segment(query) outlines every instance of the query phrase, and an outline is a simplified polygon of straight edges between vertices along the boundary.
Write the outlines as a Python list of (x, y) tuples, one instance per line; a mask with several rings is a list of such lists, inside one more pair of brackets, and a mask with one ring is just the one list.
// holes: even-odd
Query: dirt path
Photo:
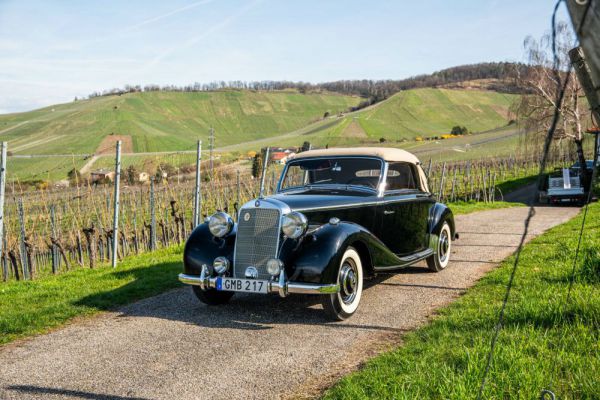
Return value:
[(80, 170), (80, 174), (84, 175), (88, 173), (91, 169), (93, 165), (97, 160), (100, 157), (97, 155), (92, 155), (86, 162), (82, 167)]
[(341, 136), (343, 137), (358, 138), (367, 138), (368, 136), (357, 120), (353, 118), (353, 119), (347, 127), (346, 127)]
[(121, 140), (122, 142), (121, 149), (122, 153), (133, 153), (133, 146), (132, 137), (128, 135), (106, 135), (97, 148), (94, 154), (114, 154), (116, 146), (117, 141)]
[[(300, 296), (283, 299), (273, 296), (239, 295), (228, 306), (207, 307), (197, 302), (189, 288), (179, 289), (133, 304), (120, 310), (0, 350), (0, 399), (56, 399), (60, 398), (109, 399), (222, 399), (270, 398), (310, 393), (353, 367), (389, 343), (396, 343), (402, 333), (424, 324), (435, 309), (453, 300), (515, 249), (522, 231), (526, 207), (481, 212), (457, 217), (457, 224), (461, 237), (455, 244), (451, 264), (441, 274), (429, 273), (419, 265), (397, 274), (378, 277), (365, 292), (360, 308), (354, 317), (343, 323), (327, 323), (314, 298)], [(538, 208), (530, 229), (531, 237), (576, 215), (578, 208)]]

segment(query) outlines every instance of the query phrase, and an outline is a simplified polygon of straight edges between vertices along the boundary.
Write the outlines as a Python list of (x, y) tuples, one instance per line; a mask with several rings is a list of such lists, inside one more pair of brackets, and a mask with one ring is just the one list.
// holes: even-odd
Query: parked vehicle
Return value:
[(548, 180), (548, 186), (546, 195), (549, 204), (570, 203), (580, 203), (584, 202), (585, 196), (585, 191), (578, 174), (579, 169), (575, 170), (565, 168), (549, 175)]
[(217, 212), (196, 228), (187, 241), (184, 253), (184, 273), (178, 276), (181, 281), (192, 286), (194, 292), (201, 301), (211, 305), (225, 303), (237, 292), (276, 293), (283, 297), (293, 293), (321, 295), (324, 309), (333, 319), (342, 320), (354, 314), (361, 300), (364, 278), (380, 271), (393, 271), (426, 259), (428, 269), (438, 272), (446, 268), (450, 260), (452, 240), (458, 237), (452, 212), (446, 205), (436, 202), (429, 190), (426, 177), (417, 158), (404, 150), (387, 148), (315, 149), (289, 158), (282, 173), (275, 195), (250, 201), (240, 208), (236, 222), (225, 212)]

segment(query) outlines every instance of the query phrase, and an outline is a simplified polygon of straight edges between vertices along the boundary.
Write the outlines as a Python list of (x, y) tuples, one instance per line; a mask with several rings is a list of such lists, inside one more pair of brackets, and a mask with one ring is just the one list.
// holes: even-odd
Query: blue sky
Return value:
[(397, 79), (463, 64), (487, 61), (523, 61), (523, 40), (528, 34), (538, 37), (550, 29), (550, 18), (554, 2), (546, 0), (476, 0), (368, 1), (284, 0), (56, 1), (0, 0), (0, 113), (28, 110), (84, 96), (94, 91), (131, 84), (182, 84), (220, 80), (298, 80), (315, 82), (345, 79)]

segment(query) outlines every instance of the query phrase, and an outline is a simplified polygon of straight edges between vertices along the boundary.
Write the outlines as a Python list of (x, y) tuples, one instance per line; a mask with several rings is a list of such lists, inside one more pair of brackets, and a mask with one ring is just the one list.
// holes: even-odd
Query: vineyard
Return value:
[[(110, 261), (112, 253), (114, 196), (113, 186), (109, 184), (94, 185), (89, 183), (64, 189), (26, 190), (13, 183), (7, 187), (4, 216), (5, 225), (2, 252), (0, 257), (2, 281), (35, 279), (45, 275), (56, 274), (76, 268), (95, 268)], [(146, 183), (123, 186), (120, 192), (118, 239), (118, 259), (184, 242), (193, 228), (195, 185), (195, 155), (179, 157), (172, 163), (185, 173), (169, 177), (155, 176)], [(539, 167), (539, 159), (512, 156), (507, 158), (492, 158), (455, 162), (441, 162), (423, 161), (423, 167), (429, 178), (430, 191), (443, 202), (468, 201), (492, 202), (503, 197), (502, 184), (536, 175)], [(258, 195), (260, 181), (252, 177), (250, 167), (236, 163), (224, 165), (204, 160), (201, 167), (200, 215), (204, 218), (217, 210), (223, 210), (235, 216), (240, 205)], [(276, 186), (280, 167), (270, 165), (265, 185), (267, 194), (273, 193)], [(573, 160), (563, 155), (551, 158), (549, 169), (567, 165)], [(123, 166), (131, 162), (124, 160)], [(8, 167), (7, 178), (11, 175)]]

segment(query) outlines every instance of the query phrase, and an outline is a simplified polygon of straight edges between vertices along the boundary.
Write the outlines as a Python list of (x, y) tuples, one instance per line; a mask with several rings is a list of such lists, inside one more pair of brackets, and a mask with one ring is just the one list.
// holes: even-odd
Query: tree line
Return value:
[(517, 77), (523, 75), (530, 68), (527, 64), (503, 62), (489, 62), (452, 67), (429, 74), (424, 74), (398, 80), (389, 79), (385, 80), (345, 80), (317, 83), (267, 80), (263, 81), (215, 81), (207, 83), (196, 82), (192, 84), (182, 86), (149, 84), (145, 85), (126, 85), (122, 88), (116, 88), (91, 93), (87, 98), (116, 95), (121, 95), (127, 93), (165, 91), (172, 92), (196, 92), (226, 90), (274, 91), (276, 90), (295, 89), (301, 93), (327, 91), (348, 95), (360, 96), (365, 99), (357, 108), (362, 108), (371, 104), (381, 101), (402, 90), (430, 87), (438, 87), (455, 83), (479, 79), (492, 79), (497, 80), (489, 85), (489, 89), (509, 93), (523, 93), (523, 87), (518, 85)]

